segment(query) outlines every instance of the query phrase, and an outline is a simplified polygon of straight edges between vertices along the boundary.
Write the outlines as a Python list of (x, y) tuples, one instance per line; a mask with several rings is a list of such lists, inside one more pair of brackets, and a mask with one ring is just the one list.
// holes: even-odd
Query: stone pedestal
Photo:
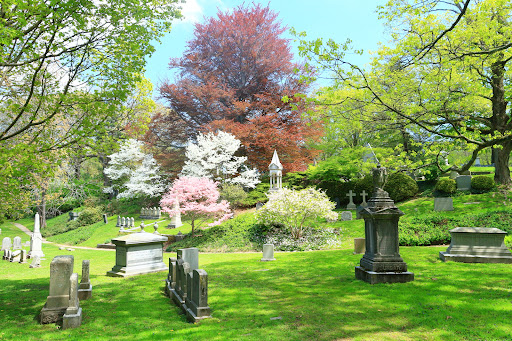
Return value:
[(386, 179), (386, 173), (385, 168), (380, 167), (374, 170), (374, 181), (375, 191), (368, 203), (368, 207), (363, 209), (361, 213), (365, 221), (365, 244), (366, 250), (364, 255), (360, 262), (360, 266), (355, 267), (355, 274), (356, 278), (367, 282), (371, 284), (382, 283), (406, 282), (414, 280), (414, 274), (407, 271), (407, 266), (399, 254), (398, 221), (403, 214), (394, 204), (393, 200), (389, 198), (388, 193), (382, 189)]
[(274, 255), (274, 245), (272, 244), (264, 244), (263, 247), (263, 259), (262, 257), (261, 261), (273, 261), (275, 260)]
[(148, 273), (164, 271), (168, 270), (163, 260), (163, 244), (168, 238), (143, 231), (126, 235), (118, 238), (112, 239), (112, 243), (116, 245), (116, 264), (111, 271), (106, 272), (108, 276), (117, 277), (123, 277)]
[(451, 238), (451, 243), (447, 250), (439, 253), (440, 259), (443, 261), (453, 260), (452, 261), (468, 263), (512, 263), (512, 254), (504, 244), (504, 239), (506, 232), (496, 228), (470, 227), (460, 227), (450, 230)]
[(70, 278), (73, 272), (74, 260), (73, 256), (69, 255), (65, 255), (63, 256), (56, 256), (50, 264), (50, 280), (49, 295), (45, 304), (39, 316), (41, 324), (53, 323), (57, 323), (61, 321), (64, 314), (69, 306), (70, 282)]

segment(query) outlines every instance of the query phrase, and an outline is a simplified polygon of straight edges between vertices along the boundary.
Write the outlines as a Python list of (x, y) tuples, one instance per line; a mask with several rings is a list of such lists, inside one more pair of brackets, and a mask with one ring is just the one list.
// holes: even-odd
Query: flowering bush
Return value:
[(271, 225), (282, 225), (290, 230), (291, 234), (294, 239), (299, 239), (303, 233), (307, 219), (312, 219), (323, 218), (333, 220), (337, 219), (338, 214), (332, 210), (335, 208), (335, 203), (330, 201), (325, 193), (312, 188), (308, 188), (297, 191), (284, 188), (284, 189), (268, 194), (269, 200), (262, 208), (257, 211), (256, 215), (258, 222), (268, 226)]
[(217, 225), (233, 216), (226, 200), (218, 201), (220, 195), (216, 182), (207, 178), (187, 177), (182, 176), (174, 181), (170, 189), (162, 198), (160, 202), (163, 211), (169, 213), (170, 217), (176, 214), (173, 206), (177, 198), (181, 213), (188, 216), (191, 220), (192, 234), (193, 235), (195, 227), (199, 228), (206, 220), (213, 218), (218, 218), (215, 222), (209, 224), (209, 226)]

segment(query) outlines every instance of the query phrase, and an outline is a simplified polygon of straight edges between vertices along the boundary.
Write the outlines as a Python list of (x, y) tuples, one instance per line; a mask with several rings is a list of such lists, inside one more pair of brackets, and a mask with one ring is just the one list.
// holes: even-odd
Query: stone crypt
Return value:
[(365, 221), (365, 242), (366, 250), (364, 255), (360, 262), (360, 266), (355, 267), (355, 273), (356, 279), (362, 280), (371, 284), (382, 283), (408, 282), (414, 280), (414, 274), (407, 271), (407, 265), (400, 256), (399, 251), (398, 224), (399, 219), (404, 213), (397, 208), (387, 192), (383, 190), (384, 185), (387, 179), (386, 168), (379, 166), (373, 170), (373, 176), (374, 192), (368, 203), (368, 207), (364, 208), (360, 213)]

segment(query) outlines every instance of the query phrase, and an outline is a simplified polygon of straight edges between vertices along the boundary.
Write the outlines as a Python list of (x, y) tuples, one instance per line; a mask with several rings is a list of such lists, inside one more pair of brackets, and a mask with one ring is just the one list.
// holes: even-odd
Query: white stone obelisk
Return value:
[(39, 215), (37, 212), (35, 215), (34, 228), (34, 230), (31, 236), (30, 243), (30, 250), (28, 254), (28, 258), (32, 258), (37, 255), (41, 258), (45, 256), (42, 250), (42, 240), (43, 240), (42, 236), (40, 232), (40, 220)]

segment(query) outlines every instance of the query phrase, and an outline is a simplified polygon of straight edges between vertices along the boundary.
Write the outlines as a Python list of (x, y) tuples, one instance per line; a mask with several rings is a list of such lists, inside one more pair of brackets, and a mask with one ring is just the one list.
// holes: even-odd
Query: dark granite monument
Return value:
[(384, 185), (387, 179), (387, 173), (385, 168), (379, 165), (373, 171), (374, 193), (368, 202), (368, 206), (361, 211), (361, 215), (365, 221), (365, 242), (366, 250), (364, 255), (360, 262), (360, 266), (355, 267), (355, 274), (356, 278), (367, 282), (371, 284), (382, 283), (408, 282), (414, 280), (414, 274), (407, 271), (407, 265), (399, 255), (398, 220), (404, 213), (397, 208), (387, 192), (383, 190)]

